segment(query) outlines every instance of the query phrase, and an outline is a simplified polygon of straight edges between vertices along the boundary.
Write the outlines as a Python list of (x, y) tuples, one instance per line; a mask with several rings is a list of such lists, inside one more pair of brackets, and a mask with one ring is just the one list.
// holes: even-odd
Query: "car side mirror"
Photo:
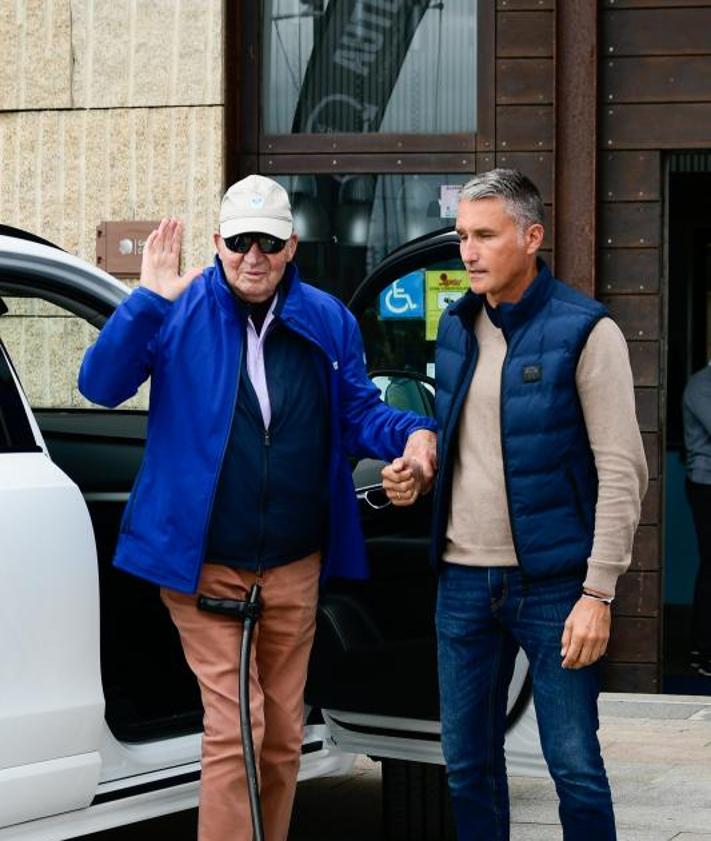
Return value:
[(412, 411), (426, 417), (434, 417), (434, 379), (411, 371), (387, 370), (378, 370), (370, 373), (371, 379), (380, 391), (382, 400), (389, 406), (396, 409)]

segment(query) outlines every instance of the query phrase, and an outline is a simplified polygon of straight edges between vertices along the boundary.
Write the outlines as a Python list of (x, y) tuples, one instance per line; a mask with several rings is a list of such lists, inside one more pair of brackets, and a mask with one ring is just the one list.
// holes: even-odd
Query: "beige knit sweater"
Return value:
[[(610, 318), (603, 318), (592, 330), (580, 357), (576, 372), (576, 383), (598, 474), (599, 486), (595, 517), (594, 539), (585, 586), (604, 593), (614, 594), (617, 579), (630, 565), (633, 536), (639, 520), (641, 502), (647, 487), (647, 466), (635, 412), (633, 382), (626, 342), (620, 330)], [(511, 533), (504, 477), (500, 435), (500, 384), (506, 344), (502, 331), (493, 324), (483, 308), (476, 318), (474, 328), (480, 351), (479, 359), (462, 412), (453, 475), (452, 500), (443, 559), (447, 562), (478, 566), (516, 566), (517, 562)]]

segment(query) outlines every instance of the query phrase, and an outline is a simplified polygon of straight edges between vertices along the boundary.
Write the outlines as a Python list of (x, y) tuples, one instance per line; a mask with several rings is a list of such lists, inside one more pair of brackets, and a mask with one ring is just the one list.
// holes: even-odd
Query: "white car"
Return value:
[[(10, 357), (11, 343), (0, 341), (0, 572), (4, 595), (0, 616), (0, 841), (57, 841), (192, 807), (197, 803), (202, 712), (196, 684), (183, 659), (177, 636), (153, 586), (111, 568), (111, 559), (123, 508), (141, 462), (147, 413), (140, 409), (51, 408), (30, 407)], [(386, 505), (379, 483), (380, 463), (365, 460), (354, 471), (373, 572), (370, 582), (332, 582), (323, 594), (306, 695), (308, 716), (300, 779), (349, 771), (355, 753), (384, 760), (385, 819), (391, 838), (398, 838), (406, 822), (424, 821), (414, 806), (403, 809), (405, 796), (426, 784), (429, 804), (447, 822), (439, 732), (433, 618), (435, 579), (427, 560), (429, 501), (405, 511)], [(15, 308), (37, 298), (98, 328), (131, 290), (99, 269), (33, 236), (0, 226), (0, 314), (0, 340)], [(365, 282), (353, 300), (362, 323), (369, 355), (379, 359), (376, 381), (387, 401), (431, 411), (428, 378), (402, 370), (416, 365), (425, 372), (430, 343), (412, 331), (414, 322), (378, 319), (379, 293), (417, 267), (439, 270), (457, 258), (456, 238), (439, 234), (394, 252)], [(524, 662), (520, 658), (511, 690), (507, 762), (514, 773), (544, 773)], [(23, 342), (23, 371), (76, 362), (41, 358), (42, 344)], [(392, 347), (418, 357), (404, 365)], [(391, 330), (401, 333), (393, 344)]]

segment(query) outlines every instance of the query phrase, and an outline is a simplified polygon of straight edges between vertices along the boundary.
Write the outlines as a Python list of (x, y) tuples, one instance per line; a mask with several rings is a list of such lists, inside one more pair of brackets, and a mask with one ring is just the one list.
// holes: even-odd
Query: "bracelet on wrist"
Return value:
[(610, 606), (614, 600), (614, 596), (605, 596), (585, 591), (582, 591), (582, 597), (586, 598), (601, 602)]

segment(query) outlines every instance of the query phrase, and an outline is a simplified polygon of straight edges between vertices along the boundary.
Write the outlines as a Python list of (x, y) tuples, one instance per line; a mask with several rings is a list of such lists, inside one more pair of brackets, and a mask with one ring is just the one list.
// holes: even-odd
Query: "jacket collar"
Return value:
[[(283, 277), (277, 287), (277, 301), (274, 311), (275, 317), (280, 317), (283, 313), (299, 307), (303, 296), (299, 271), (294, 263), (288, 263)], [(236, 313), (246, 318), (246, 308), (243, 302), (234, 294), (227, 281), (222, 263), (218, 255), (215, 255), (213, 267), (214, 275), (214, 281), (213, 285), (219, 304), (232, 313)]]
[[(505, 337), (509, 335), (543, 308), (553, 291), (553, 277), (548, 267), (542, 259), (537, 258), (537, 265), (538, 273), (519, 301), (515, 303), (501, 303), (498, 307), (493, 309), (492, 321), (503, 330)], [(476, 294), (470, 290), (451, 307), (450, 314), (459, 316), (465, 326), (472, 323), (474, 317), (484, 305), (485, 296)]]

